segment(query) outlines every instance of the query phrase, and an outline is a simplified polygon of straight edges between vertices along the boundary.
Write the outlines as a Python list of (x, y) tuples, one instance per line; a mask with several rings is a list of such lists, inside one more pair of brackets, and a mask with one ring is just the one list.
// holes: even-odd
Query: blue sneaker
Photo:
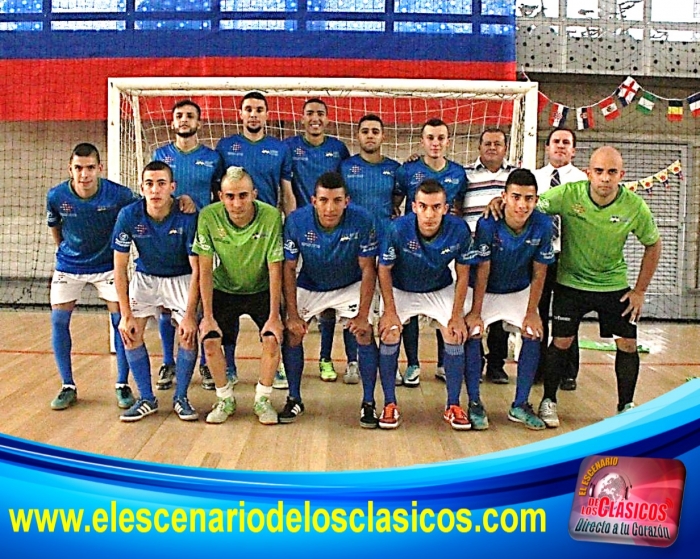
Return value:
[(403, 376), (403, 386), (410, 387), (418, 387), (420, 384), (420, 377), (421, 371), (419, 366), (413, 365), (407, 366), (407, 368)]
[(173, 408), (175, 412), (181, 420), (186, 421), (198, 421), (198, 414), (189, 401), (186, 396), (183, 398), (175, 399), (173, 402)]
[(54, 410), (64, 410), (77, 403), (77, 389), (73, 386), (69, 386), (63, 385), (58, 395), (51, 401), (51, 408)]
[(116, 387), (116, 394), (118, 406), (121, 409), (129, 409), (136, 401), (131, 389), (127, 384), (121, 384)]
[(273, 389), (288, 390), (289, 386), (288, 380), (286, 375), (286, 371), (282, 362), (280, 362), (279, 366), (275, 374), (272, 385)]
[(152, 400), (152, 401), (140, 398), (133, 406), (120, 415), (119, 419), (124, 422), (133, 422), (138, 421), (149, 415), (156, 413), (158, 410), (158, 404), (157, 399)]
[(515, 407), (511, 407), (508, 413), (508, 419), (511, 421), (524, 424), (528, 429), (535, 430), (546, 430), (546, 425), (542, 419), (535, 414), (530, 404), (527, 403), (522, 406)]
[(229, 368), (227, 367), (226, 371), (226, 375), (227, 379), (231, 384), (232, 386), (236, 385), (239, 381), (236, 368)]

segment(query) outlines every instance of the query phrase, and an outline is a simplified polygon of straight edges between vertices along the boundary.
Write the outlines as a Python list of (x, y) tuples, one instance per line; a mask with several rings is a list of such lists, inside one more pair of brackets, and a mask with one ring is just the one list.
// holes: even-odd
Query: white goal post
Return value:
[(332, 124), (326, 132), (345, 141), (352, 154), (357, 152), (355, 124), (366, 113), (378, 114), (384, 121), (386, 135), (384, 154), (402, 162), (407, 155), (418, 152), (421, 125), (430, 118), (440, 118), (449, 124), (452, 140), (448, 157), (463, 165), (472, 163), (478, 155), (478, 135), (486, 128), (498, 127), (508, 134), (510, 142), (508, 158), (512, 163), (534, 170), (536, 164), (538, 83), (532, 82), (391, 79), (239, 77), (233, 78), (179, 77), (142, 77), (138, 78), (111, 78), (108, 82), (108, 178), (135, 188), (138, 184), (140, 171), (154, 149), (173, 140), (170, 126), (172, 104), (181, 99), (194, 99), (203, 109), (200, 139), (212, 148), (221, 137), (241, 132), (237, 106), (243, 95), (254, 90), (265, 94), (270, 105), (266, 133), (283, 138), (299, 133), (303, 100), (318, 96), (327, 103)]

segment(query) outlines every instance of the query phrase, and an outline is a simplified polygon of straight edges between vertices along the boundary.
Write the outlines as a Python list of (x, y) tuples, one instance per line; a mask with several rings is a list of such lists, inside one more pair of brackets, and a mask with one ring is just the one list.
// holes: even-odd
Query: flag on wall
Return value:
[(612, 96), (610, 96), (601, 101), (598, 105), (599, 105), (602, 113), (606, 120), (612, 120), (620, 116), (620, 111)]
[(675, 122), (682, 121), (683, 117), (683, 100), (677, 99), (669, 99), (668, 103), (668, 107), (667, 116), (668, 120)]
[(576, 109), (577, 125), (577, 130), (590, 129), (594, 128), (593, 113), (592, 107), (582, 107)]
[(700, 92), (688, 96), (687, 100), (692, 116), (696, 117), (700, 116)]
[(643, 91), (641, 96), (636, 107), (637, 111), (647, 115), (651, 113), (653, 109), (658, 98), (654, 95), (647, 91)]
[(628, 106), (633, 100), (637, 93), (640, 88), (639, 84), (631, 77), (627, 77), (617, 90), (617, 94), (623, 107)]
[(568, 114), (569, 108), (561, 104), (555, 103), (554, 102), (551, 110), (549, 122), (551, 126), (556, 127), (560, 127), (564, 125)]

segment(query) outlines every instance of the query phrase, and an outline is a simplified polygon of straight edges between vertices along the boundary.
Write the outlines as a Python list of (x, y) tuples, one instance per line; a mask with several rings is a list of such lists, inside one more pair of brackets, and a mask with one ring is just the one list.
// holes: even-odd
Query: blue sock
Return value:
[(384, 394), (385, 404), (396, 403), (395, 387), (396, 379), (396, 372), (398, 361), (398, 357), (400, 344), (385, 344), (380, 341), (379, 352), (379, 368), (380, 378)]
[(197, 357), (196, 353), (196, 349), (189, 350), (184, 348), (180, 345), (178, 349), (176, 368), (176, 388), (174, 396), (175, 399), (186, 398), (188, 389), (192, 378)]
[(347, 361), (350, 362), (358, 362), (358, 343), (354, 335), (347, 328), (343, 328), (343, 337)]
[(174, 354), (174, 350), (176, 330), (175, 326), (172, 323), (172, 315), (169, 313), (161, 313), (159, 320), (159, 332), (163, 353), (163, 364), (168, 365), (175, 365)]
[(321, 317), (319, 321), (321, 341), (320, 344), (320, 359), (331, 361), (331, 355), (334, 336), (334, 331), (336, 323), (335, 317), (329, 319)]
[(403, 328), (402, 334), (404, 349), (407, 358), (408, 366), (419, 366), (420, 364), (418, 356), (418, 340), (419, 336), (418, 317), (414, 315)]
[(235, 320), (232, 331), (231, 336), (232, 343), (224, 345), (224, 354), (226, 362), (226, 369), (236, 371), (237, 369), (235, 359), (235, 351), (240, 328), (240, 320), (239, 318)]
[(464, 346), (461, 344), (451, 344), (445, 343), (444, 348), (444, 365), (446, 378), (447, 398), (447, 406), (455, 405), (459, 405), (461, 387), (464, 376), (465, 364), (465, 359)]
[(58, 370), (63, 384), (75, 385), (72, 375), (72, 363), (71, 359), (72, 341), (70, 331), (70, 323), (72, 311), (53, 309), (51, 313), (52, 337), (52, 346)]
[(114, 344), (117, 363), (117, 375), (116, 384), (128, 384), (129, 365), (126, 356), (124, 344), (120, 334), (118, 330), (118, 326), (121, 319), (121, 314), (118, 312), (114, 313), (110, 313), (110, 318), (114, 333)]
[(540, 341), (528, 339), (523, 337), (518, 361), (515, 399), (513, 406), (518, 407), (527, 403), (539, 362), (540, 350)]
[(482, 357), (482, 339), (469, 339), (466, 344), (466, 358), (465, 377), (469, 401), (472, 402), (480, 400), (480, 377), (483, 364)]
[(134, 378), (141, 398), (153, 401), (155, 398), (152, 390), (151, 381), (150, 360), (145, 344), (133, 349), (126, 349), (126, 356)]
[(282, 356), (289, 386), (289, 396), (297, 401), (301, 401), (301, 395), (300, 391), (304, 362), (304, 356), (303, 343), (296, 346), (289, 346), (286, 342), (282, 346)]
[(370, 343), (366, 345), (358, 344), (358, 353), (359, 369), (363, 387), (363, 402), (374, 403), (374, 394), (377, 378), (378, 358), (378, 348), (373, 338)]

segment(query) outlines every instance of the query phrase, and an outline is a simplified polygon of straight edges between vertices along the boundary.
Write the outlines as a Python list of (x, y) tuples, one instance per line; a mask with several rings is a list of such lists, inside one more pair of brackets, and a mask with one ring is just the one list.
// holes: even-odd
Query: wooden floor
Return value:
[[(189, 397), (202, 416), (199, 422), (183, 423), (170, 410), (172, 391), (158, 392), (161, 412), (131, 425), (120, 422), (114, 394), (115, 360), (107, 351), (107, 314), (77, 311), (72, 321), (74, 374), (79, 392), (79, 403), (68, 411), (53, 412), (48, 405), (61, 386), (50, 347), (50, 328), (48, 312), (0, 311), (0, 405), (14, 412), (3, 416), (0, 431), (9, 435), (93, 453), (147, 461), (216, 468), (260, 470), (321, 471), (382, 468), (431, 463), (487, 453), (530, 443), (578, 429), (615, 414), (616, 394), (613, 368), (614, 352), (581, 350), (582, 368), (577, 392), (559, 392), (559, 412), (563, 427), (535, 433), (507, 420), (506, 414), (514, 393), (515, 363), (507, 364), (511, 385), (482, 384), (482, 398), (489, 413), (491, 428), (484, 432), (455, 432), (440, 419), (445, 397), (445, 385), (434, 379), (435, 343), (432, 331), (421, 332), (422, 378), (419, 389), (397, 388), (397, 395), (405, 423), (396, 431), (366, 430), (358, 426), (361, 385), (343, 385), (341, 374), (337, 383), (323, 383), (318, 377), (316, 365), (319, 337), (314, 327), (307, 339), (305, 378), (302, 386), (306, 412), (294, 425), (261, 426), (252, 412), (253, 391), (257, 376), (258, 339), (251, 322), (244, 321), (238, 360), (241, 382), (235, 387), (239, 411), (223, 425), (206, 425), (202, 418), (215, 399), (214, 393), (201, 389), (197, 372)], [(697, 342), (700, 325), (649, 323), (641, 326), (639, 342), (651, 348), (651, 354), (642, 355), (642, 368), (635, 400), (640, 405), (682, 384), (687, 376), (700, 376), (700, 346)], [(160, 346), (155, 329), (147, 332), (154, 374), (160, 363)], [(343, 372), (342, 338), (337, 331), (334, 354), (337, 370)], [(597, 325), (584, 323), (581, 337), (597, 341)], [(280, 410), (284, 403), (287, 391), (274, 391), (273, 402)], [(540, 403), (542, 386), (534, 387), (530, 402)], [(378, 403), (383, 402), (377, 387)]]

